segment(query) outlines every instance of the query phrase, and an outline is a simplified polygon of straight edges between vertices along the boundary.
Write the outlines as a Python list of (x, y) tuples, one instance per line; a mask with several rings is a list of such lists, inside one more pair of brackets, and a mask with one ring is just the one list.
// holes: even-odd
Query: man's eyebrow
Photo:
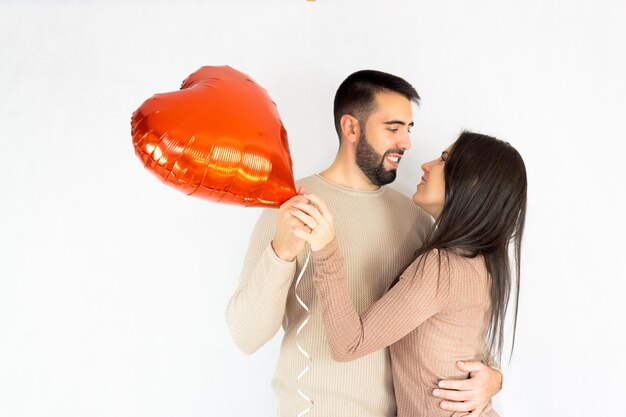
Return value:
[[(390, 120), (383, 123), (387, 125), (399, 124), (405, 126), (403, 125), (407, 125), (404, 121), (398, 120)], [(409, 127), (413, 127), (414, 126), (414, 122), (410, 122), (408, 125)]]

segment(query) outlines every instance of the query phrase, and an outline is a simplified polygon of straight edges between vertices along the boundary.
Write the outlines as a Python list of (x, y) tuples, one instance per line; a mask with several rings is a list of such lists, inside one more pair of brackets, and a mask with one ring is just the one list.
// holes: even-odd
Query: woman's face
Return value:
[(422, 165), (423, 175), (415, 193), (412, 198), (413, 202), (425, 210), (436, 219), (441, 214), (445, 199), (445, 189), (444, 170), (445, 162), (448, 157), (452, 145), (451, 145), (443, 151), (440, 157), (434, 160), (427, 162)]

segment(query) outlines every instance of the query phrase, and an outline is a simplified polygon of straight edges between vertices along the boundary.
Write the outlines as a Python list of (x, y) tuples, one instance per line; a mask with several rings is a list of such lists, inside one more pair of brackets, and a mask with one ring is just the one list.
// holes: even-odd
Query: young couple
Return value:
[[(340, 142), (337, 158), (326, 171), (298, 181), (301, 192), (278, 209), (263, 211), (251, 240), (238, 287), (227, 308), (226, 319), (236, 344), (249, 355), (271, 339), (282, 325), (285, 333), (272, 385), (278, 398), (278, 416), (296, 416), (309, 409), (308, 416), (404, 416), (497, 415), (490, 405), (491, 397), (500, 390), (502, 373), (484, 364), (486, 351), (498, 359), (502, 349), (502, 329), (512, 281), (508, 258), (510, 241), (515, 245), (516, 274), (526, 206), (526, 177), (523, 159), (509, 144), (484, 135), (465, 132), (436, 159), (422, 165), (424, 175), (411, 200), (384, 185), (392, 182), (404, 151), (410, 148), (409, 130), (413, 126), (412, 105), (420, 100), (416, 90), (404, 80), (386, 73), (367, 70), (352, 74), (339, 86), (334, 103), (335, 124)], [(313, 263), (306, 267), (297, 287), (297, 295), (308, 308), (309, 312), (296, 299), (296, 279), (309, 255)], [(298, 349), (300, 345), (310, 356), (310, 360)]]

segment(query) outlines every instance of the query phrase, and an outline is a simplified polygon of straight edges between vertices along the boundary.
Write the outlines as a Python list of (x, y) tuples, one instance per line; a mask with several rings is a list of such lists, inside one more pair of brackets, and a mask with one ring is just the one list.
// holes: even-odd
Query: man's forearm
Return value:
[(295, 273), (296, 266), (295, 261), (287, 262), (280, 259), (273, 251), (269, 244), (262, 255), (256, 266), (251, 272), (243, 271), (239, 286), (229, 302), (226, 311), (226, 320), (234, 341), (245, 354), (252, 354), (273, 337), (280, 328), (284, 315), (287, 295)]

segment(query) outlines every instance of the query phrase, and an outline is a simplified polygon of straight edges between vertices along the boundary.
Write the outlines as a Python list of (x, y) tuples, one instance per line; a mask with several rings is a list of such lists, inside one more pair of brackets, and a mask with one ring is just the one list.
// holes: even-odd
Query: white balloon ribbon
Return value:
[[(311, 316), (310, 311), (308, 307), (299, 296), (297, 290), (298, 290), (298, 286), (303, 276), (310, 259), (310, 253), (309, 253), (296, 281), (294, 292), (298, 303), (304, 308), (307, 313), (306, 317), (297, 329), (296, 336), (296, 344), (298, 349), (305, 357), (308, 363), (306, 367), (301, 371), (297, 377), (297, 381), (298, 385), (303, 377), (311, 368), (312, 360), (310, 355), (300, 344), (298, 340), (302, 330), (310, 320)], [(296, 417), (301, 417), (310, 412), (313, 405), (313, 400), (303, 393), (299, 386), (298, 386), (297, 391), (300, 396), (310, 404), (307, 408), (300, 412)]]

